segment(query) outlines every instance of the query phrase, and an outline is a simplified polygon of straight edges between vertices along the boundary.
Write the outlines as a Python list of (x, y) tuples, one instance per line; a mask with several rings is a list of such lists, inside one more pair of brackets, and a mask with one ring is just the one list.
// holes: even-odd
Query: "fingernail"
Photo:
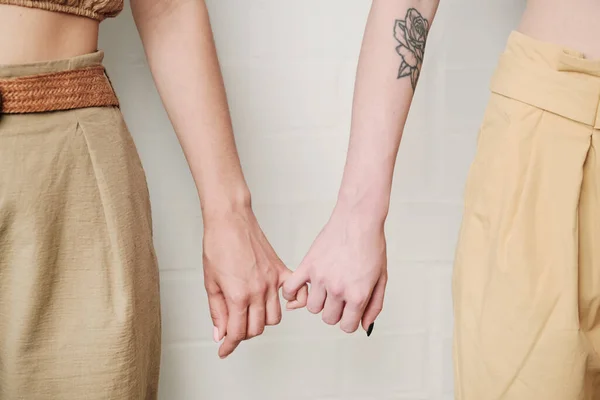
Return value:
[(373, 331), (374, 327), (374, 322), (370, 324), (366, 333), (368, 337), (370, 337)]
[(213, 332), (213, 338), (216, 344), (217, 343), (219, 342), (219, 331), (217, 327), (214, 327)]

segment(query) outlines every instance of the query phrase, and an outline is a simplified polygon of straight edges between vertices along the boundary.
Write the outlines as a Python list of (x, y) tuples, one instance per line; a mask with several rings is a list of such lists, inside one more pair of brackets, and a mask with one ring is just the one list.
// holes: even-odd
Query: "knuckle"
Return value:
[(358, 326), (356, 325), (351, 325), (353, 326), (347, 325), (341, 325), (340, 328), (343, 332), (350, 334), (356, 332), (356, 331), (358, 328)]
[(217, 283), (211, 280), (205, 279), (204, 282), (204, 286), (206, 291), (208, 295), (215, 295), (220, 293), (220, 289)]
[(252, 330), (247, 334), (246, 339), (251, 339), (261, 335), (264, 333), (264, 327), (260, 327), (262, 328), (257, 328)]
[[(268, 284), (267, 286), (278, 286), (280, 279), (280, 275), (281, 273), (277, 271), (273, 271), (269, 276), (268, 281), (267, 280)], [(286, 267), (281, 267), (284, 268)]]
[(330, 284), (327, 291), (328, 295), (332, 295), (334, 297), (338, 298), (343, 296), (344, 292), (344, 285), (340, 283), (333, 283), (335, 284)]
[(287, 295), (291, 293), (291, 284), (289, 280), (287, 281), (285, 281), (282, 286), (282, 292)]
[(246, 340), (250, 340), (250, 339), (254, 338), (259, 335), (259, 333), (254, 331), (250, 331), (250, 333), (249, 331), (245, 338)]
[(309, 312), (313, 314), (318, 314), (320, 311), (321, 310), (317, 307), (312, 305), (309, 305), (306, 307)]
[(221, 316), (217, 310), (213, 307), (209, 307), (210, 314), (213, 320), (215, 321), (219, 321), (222, 319)]
[(249, 294), (244, 292), (238, 292), (229, 296), (229, 298), (232, 304), (239, 306), (244, 306), (248, 304), (249, 302)]
[(320, 272), (316, 272), (315, 274), (314, 272), (314, 278), (313, 278), (316, 283), (320, 285), (325, 285), (327, 280), (325, 275), (324, 274)]
[(296, 299), (296, 295), (295, 294), (285, 290), (286, 289), (282, 290), (282, 295), (283, 299), (287, 300), (288, 301), (292, 301)]
[(362, 293), (354, 293), (347, 296), (347, 303), (354, 308), (361, 308), (366, 304), (367, 300), (367, 296)]
[(255, 297), (263, 297), (267, 292), (269, 288), (269, 284), (267, 282), (263, 282), (258, 284), (253, 288), (252, 292), (252, 296)]
[(281, 322), (282, 318), (282, 317), (281, 313), (271, 316), (269, 316), (269, 318), (267, 322), (268, 325), (277, 325)]

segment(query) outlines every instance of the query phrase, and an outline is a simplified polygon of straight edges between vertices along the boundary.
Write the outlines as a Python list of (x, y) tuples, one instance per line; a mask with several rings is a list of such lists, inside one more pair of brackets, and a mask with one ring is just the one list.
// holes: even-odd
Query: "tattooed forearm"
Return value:
[(410, 76), (413, 90), (416, 88), (422, 66), (425, 47), (430, 25), (428, 21), (414, 8), (410, 8), (404, 20), (396, 20), (394, 28), (394, 37), (400, 43), (395, 49), (402, 60), (398, 73), (397, 79)]

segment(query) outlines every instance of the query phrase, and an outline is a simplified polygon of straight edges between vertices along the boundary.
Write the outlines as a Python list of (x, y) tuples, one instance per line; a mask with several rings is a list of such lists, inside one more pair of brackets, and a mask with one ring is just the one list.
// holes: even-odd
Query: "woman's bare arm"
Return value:
[(203, 0), (132, 0), (132, 10), (158, 90), (183, 149), (197, 187), (201, 203), (204, 223), (204, 275), (215, 331), (215, 340), (226, 339), (219, 350), (220, 357), (226, 357), (244, 340), (261, 334), (265, 326), (278, 324), (281, 318), (278, 290), (286, 277), (291, 273), (277, 256), (260, 228), (251, 208), (250, 193), (244, 178), (236, 148), (222, 77), (218, 61), (206, 6)]
[(307, 307), (313, 313), (323, 312), (322, 319), (329, 324), (338, 324), (347, 332), (354, 332), (361, 322), (370, 335), (371, 326), (382, 309), (387, 276), (387, 265), (384, 223), (388, 212), (394, 167), (403, 130), (422, 67), (427, 36), (440, 0), (374, 0), (367, 24), (357, 72), (349, 150), (337, 204), (329, 220), (295, 273), (284, 285), (284, 296), (289, 300), (295, 299), (296, 290), (307, 282), (312, 282)]

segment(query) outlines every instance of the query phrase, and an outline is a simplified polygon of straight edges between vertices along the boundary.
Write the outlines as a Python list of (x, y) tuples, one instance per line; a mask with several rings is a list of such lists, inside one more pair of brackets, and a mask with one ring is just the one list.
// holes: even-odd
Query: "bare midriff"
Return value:
[(524, 14), (518, 30), (527, 35), (540, 40), (557, 44), (584, 53), (587, 59), (600, 59), (600, 0), (528, 0), (527, 8)]
[[(7, 5), (0, 5), (0, 64), (15, 64), (62, 59), (93, 52), (97, 49), (99, 22), (88, 18), (67, 14)], [(528, 4), (518, 29), (521, 32), (537, 39), (565, 46), (584, 53), (589, 58), (600, 58), (600, 0), (528, 0)]]
[(8, 5), (0, 5), (0, 65), (30, 63), (44, 61), (63, 59), (94, 52), (97, 48), (99, 22), (88, 18), (61, 13)]

